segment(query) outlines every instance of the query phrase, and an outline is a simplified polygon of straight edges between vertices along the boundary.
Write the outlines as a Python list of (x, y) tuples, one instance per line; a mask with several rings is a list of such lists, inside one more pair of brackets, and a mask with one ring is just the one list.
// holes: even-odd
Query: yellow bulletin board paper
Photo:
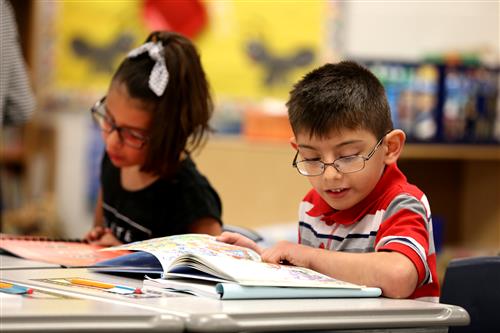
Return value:
[(55, 28), (56, 32), (55, 37), (55, 88), (63, 90), (73, 90), (106, 89), (115, 70), (120, 62), (129, 50), (142, 43), (147, 34), (141, 16), (141, 1), (62, 1), (58, 3)]
[[(214, 91), (223, 96), (250, 98), (254, 99), (269, 96), (280, 98), (286, 98), (293, 84), (305, 74), (313, 68), (318, 60), (323, 35), (326, 1), (208, 1), (206, 3), (209, 14), (209, 27), (196, 42), (200, 50), (204, 67)], [(312, 51), (315, 59), (306, 66), (293, 67), (279, 74), (272, 84), (265, 84), (269, 72), (263, 64), (254, 62), (248, 55), (248, 48), (250, 40), (262, 44), (271, 58), (286, 59), (295, 56), (302, 48)]]

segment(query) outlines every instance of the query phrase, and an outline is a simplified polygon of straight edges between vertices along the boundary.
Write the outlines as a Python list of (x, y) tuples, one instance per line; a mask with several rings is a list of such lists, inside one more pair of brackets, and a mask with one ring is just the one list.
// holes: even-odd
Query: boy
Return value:
[(431, 216), (428, 202), (424, 194), (416, 187), (408, 183), (396, 164), (404, 146), (405, 132), (393, 128), (388, 104), (383, 86), (371, 72), (353, 62), (346, 61), (335, 64), (327, 64), (311, 72), (296, 84), (287, 103), (290, 123), (294, 133), (291, 143), (296, 152), (293, 164), (299, 173), (307, 177), (313, 188), (301, 202), (299, 210), (299, 244), (282, 241), (270, 248), (263, 249), (252, 241), (234, 233), (224, 233), (217, 238), (222, 241), (252, 248), (261, 254), (263, 260), (272, 263), (286, 262), (293, 265), (306, 267), (333, 277), (353, 283), (381, 288), (384, 296), (395, 298), (410, 298), (438, 302), (439, 288), (436, 272), (436, 260), (433, 242)]

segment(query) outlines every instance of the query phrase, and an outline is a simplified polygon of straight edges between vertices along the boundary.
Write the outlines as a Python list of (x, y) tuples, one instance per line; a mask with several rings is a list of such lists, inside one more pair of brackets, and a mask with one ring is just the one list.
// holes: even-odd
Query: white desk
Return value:
[[(1, 333), (20, 332), (156, 332), (184, 332), (184, 322), (182, 318), (167, 314), (160, 314), (156, 311), (131, 307), (121, 301), (116, 303), (111, 300), (104, 301), (98, 297), (78, 297), (78, 295), (59, 293), (53, 288), (39, 288), (31, 284), (18, 284), (35, 288), (34, 294), (28, 296), (12, 295), (0, 293), (0, 329)], [(4, 276), (8, 271), (27, 276), (27, 281), (39, 268), (45, 272), (52, 270), (65, 271), (59, 265), (27, 260), (9, 255), (0, 255), (0, 280), (4, 281), (8, 280)]]
[(184, 332), (184, 321), (178, 317), (166, 314), (159, 316), (157, 311), (133, 308), (119, 303), (105, 302), (87, 298), (43, 298), (36, 290), (34, 294), (41, 298), (29, 298), (16, 295), (17, 299), (8, 299), (0, 298), (0, 329), (1, 333), (22, 332), (115, 332)]
[(46, 268), (61, 268), (61, 265), (54, 264), (50, 263), (46, 263), (42, 262), (23, 259), (12, 255), (6, 254), (0, 254), (0, 270), (11, 269)]
[(283, 300), (239, 300), (223, 301), (187, 296), (130, 299), (123, 296), (96, 291), (83, 287), (57, 285), (38, 280), (43, 279), (71, 277), (78, 277), (94, 279), (100, 281), (137, 287), (142, 286), (142, 281), (138, 280), (90, 272), (85, 269), (39, 269), (35, 270), (5, 270), (0, 272), (1, 279), (24, 284), (82, 298), (99, 300), (115, 304), (122, 304), (137, 310), (155, 311), (156, 313), (182, 319), (186, 330), (194, 332), (237, 332), (325, 330), (342, 330), (370, 332), (407, 332), (411, 331), (422, 332), (446, 332), (449, 326), (469, 324), (469, 317), (466, 311), (456, 306), (407, 300), (396, 300), (383, 298), (361, 299), (321, 299), (317, 300), (305, 299)]

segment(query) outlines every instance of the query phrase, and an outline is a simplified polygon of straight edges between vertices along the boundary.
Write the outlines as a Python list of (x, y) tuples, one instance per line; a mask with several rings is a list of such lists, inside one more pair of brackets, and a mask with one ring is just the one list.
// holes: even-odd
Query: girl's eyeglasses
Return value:
[(139, 149), (145, 145), (149, 139), (147, 135), (140, 130), (132, 128), (126, 127), (117, 126), (113, 119), (107, 114), (105, 104), (105, 96), (94, 104), (90, 111), (91, 111), (92, 116), (96, 123), (103, 132), (109, 134), (116, 130), (121, 141), (123, 143), (128, 146)]

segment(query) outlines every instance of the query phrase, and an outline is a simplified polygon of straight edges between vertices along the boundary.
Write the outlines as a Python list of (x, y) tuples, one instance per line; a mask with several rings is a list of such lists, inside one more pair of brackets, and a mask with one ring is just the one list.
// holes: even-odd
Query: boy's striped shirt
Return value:
[(350, 209), (337, 211), (330, 207), (313, 188), (303, 200), (299, 209), (299, 243), (313, 247), (331, 250), (358, 253), (381, 251), (394, 251), (404, 254), (413, 262), (418, 272), (418, 286), (410, 298), (439, 302), (439, 285), (436, 270), (436, 257), (433, 239), (431, 212), (427, 198), (422, 191), (407, 182), (406, 178), (394, 163), (387, 167), (382, 177), (374, 189), (367, 197)]

